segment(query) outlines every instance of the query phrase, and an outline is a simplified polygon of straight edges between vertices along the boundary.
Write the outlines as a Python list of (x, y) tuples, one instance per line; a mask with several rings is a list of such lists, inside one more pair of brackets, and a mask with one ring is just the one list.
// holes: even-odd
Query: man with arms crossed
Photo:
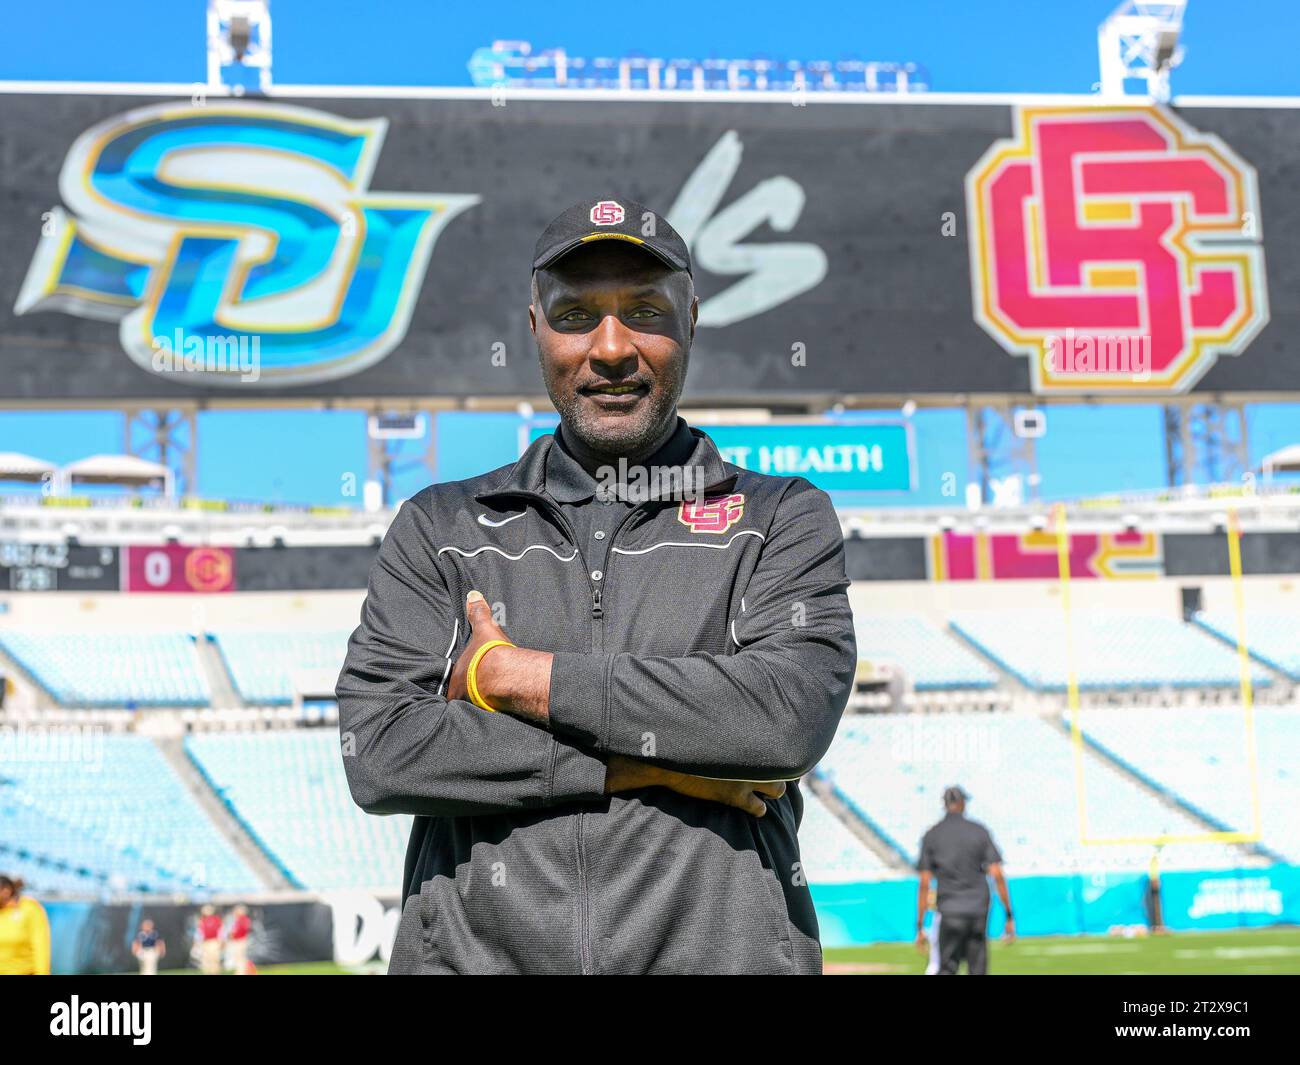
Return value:
[(664, 219), (627, 199), (577, 204), (553, 221), (536, 244), (529, 315), (546, 387), (562, 420), (557, 434), (537, 439), (516, 463), (466, 481), (432, 485), (402, 505), (372, 567), (368, 595), (337, 686), (344, 760), (353, 799), (369, 813), (416, 815), (404, 875), (402, 915), (390, 963), (396, 973), (820, 973), (817, 923), (799, 857), (797, 828), (803, 809), (797, 780), (824, 755), (848, 697), (856, 662), (840, 526), (828, 497), (803, 479), (762, 476), (725, 463), (709, 438), (677, 417), (698, 309), (687, 246)]

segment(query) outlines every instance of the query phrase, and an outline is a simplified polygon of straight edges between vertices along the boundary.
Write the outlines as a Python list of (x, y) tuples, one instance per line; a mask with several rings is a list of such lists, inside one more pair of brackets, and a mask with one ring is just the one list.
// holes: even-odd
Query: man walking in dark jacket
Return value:
[(990, 900), (987, 878), (992, 876), (1006, 915), (1004, 938), (1009, 942), (1015, 938), (1015, 927), (1001, 855), (986, 827), (963, 816), (968, 796), (960, 786), (951, 786), (942, 793), (946, 816), (926, 832), (922, 840), (918, 862), (920, 877), (917, 926), (917, 947), (927, 944), (922, 924), (929, 905), (930, 879), (937, 876), (938, 975), (955, 975), (964, 959), (972, 976), (987, 974), (987, 928)]
[(822, 970), (816, 918), (799, 857), (797, 831), (803, 808), (797, 780), (825, 754), (850, 691), (856, 658), (839, 523), (828, 497), (803, 479), (762, 476), (724, 462), (710, 439), (677, 416), (697, 314), (688, 248), (666, 221), (627, 199), (578, 204), (552, 222), (536, 244), (530, 314), (545, 384), (562, 420), (557, 433), (534, 441), (518, 462), (473, 479), (430, 486), (402, 505), (381, 548), (338, 686), (344, 762), (353, 799), (369, 813), (416, 815), (404, 873), (403, 906), (390, 973), (813, 973)]

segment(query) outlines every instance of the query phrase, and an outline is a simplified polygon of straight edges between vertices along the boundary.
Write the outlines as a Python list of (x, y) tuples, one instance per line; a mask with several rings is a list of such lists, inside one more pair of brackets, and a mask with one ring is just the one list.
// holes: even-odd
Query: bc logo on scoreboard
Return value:
[[(460, 194), (405, 194), (371, 191), (369, 182), (387, 130), (386, 119), (350, 120), (307, 108), (247, 102), (161, 104), (118, 115), (84, 132), (70, 148), (59, 177), (63, 207), (52, 210), (15, 308), (17, 314), (50, 310), (119, 323), (121, 346), (140, 367), (158, 374), (160, 344), (257, 346), (259, 370), (250, 384), (269, 386), (327, 381), (356, 373), (382, 360), (404, 337), (435, 241), (446, 224), (480, 197)], [(239, 384), (239, 367), (214, 369), (211, 359), (174, 378), (189, 385)]]
[(1030, 358), (1032, 388), (1038, 393), (1187, 392), (1224, 355), (1239, 355), (1269, 319), (1255, 171), (1217, 137), (1196, 131), (1171, 112), (1157, 106), (1018, 107), (1015, 138), (995, 142), (966, 179), (974, 314), (979, 324), (1009, 352)]

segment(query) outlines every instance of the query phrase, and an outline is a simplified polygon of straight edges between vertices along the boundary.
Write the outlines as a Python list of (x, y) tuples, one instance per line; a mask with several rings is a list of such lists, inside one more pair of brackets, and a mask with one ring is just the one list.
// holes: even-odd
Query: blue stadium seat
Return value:
[[(1274, 612), (1245, 611), (1246, 645), (1250, 654), (1259, 661), (1277, 670), (1293, 681), (1300, 682), (1300, 642), (1295, 635), (1300, 627), (1300, 615)], [(1235, 614), (1228, 612), (1205, 612), (1194, 617), (1194, 621), (1235, 648), (1238, 637), (1238, 623)]]
[(975, 654), (942, 628), (919, 615), (899, 614), (864, 614), (855, 612), (854, 622), (859, 660), (877, 663), (897, 663), (903, 668), (917, 691), (994, 688), (997, 683), (997, 674)]
[(192, 638), (180, 633), (39, 633), (0, 631), (0, 646), (28, 672), (36, 682), (64, 707), (93, 707), (204, 706), (210, 704), (210, 690)]
[[(1229, 830), (1250, 833), (1254, 827), (1251, 762), (1248, 750), (1246, 716), (1242, 706), (1178, 708), (1087, 708), (1080, 713), (1080, 724), (1084, 734), (1161, 788)], [(1261, 706), (1254, 709), (1256, 775), (1263, 845), (1293, 862), (1300, 862), (1300, 755), (1300, 707)]]
[[(1234, 652), (1196, 627), (1166, 616), (1118, 614), (1079, 609), (1073, 616), (1074, 661), (1081, 689), (1153, 689), (1157, 688), (1236, 687), (1239, 679), (1239, 665)], [(1054, 610), (964, 612), (954, 615), (950, 624), (990, 658), (1034, 690), (1059, 691), (1067, 687), (1067, 632), (1062, 612)], [(1271, 682), (1263, 670), (1255, 670), (1256, 683), (1262, 686)]]
[(360, 888), (393, 891), (401, 882), (405, 849), (412, 822), (410, 816), (369, 816), (358, 808), (350, 796), (342, 763), (339, 733), (332, 728), (289, 731), (192, 735), (185, 740), (186, 752), (256, 840), (296, 885), (312, 889)]
[(323, 671), (337, 673), (341, 671), (350, 633), (346, 630), (290, 632), (289, 631), (217, 630), (213, 635), (236, 690), (245, 701), (254, 704), (288, 704), (293, 700), (293, 673), (299, 670)]
[(890, 870), (873, 852), (863, 845), (843, 823), (810, 789), (801, 788), (804, 801), (804, 813), (799, 829), (800, 852), (803, 868), (810, 883), (839, 883), (877, 879), (890, 874)]
[[(973, 795), (967, 815), (986, 824), (1002, 851), (1010, 874), (1145, 869), (1154, 851), (1149, 844), (1089, 844), (1081, 841), (1073, 753), (1068, 734), (1059, 723), (1027, 714), (919, 714), (857, 715), (844, 718), (834, 743), (818, 769), (844, 799), (913, 863), (924, 831), (942, 816), (941, 790), (949, 784), (961, 784)], [(1200, 834), (1207, 830), (1190, 815), (1164, 802), (1116, 768), (1090, 754), (1085, 757), (1083, 780), (1090, 839), (1117, 839), (1173, 834)], [(1162, 865), (1181, 868), (1219, 868), (1238, 864), (1241, 853), (1222, 843), (1166, 845), (1161, 854)]]
[(137, 736), (90, 734), (56, 758), (36, 751), (7, 758), (0, 773), (0, 867), (15, 869), (35, 890), (107, 893), (140, 892), (144, 893), (256, 891), (261, 883), (206, 817), (150, 738)]

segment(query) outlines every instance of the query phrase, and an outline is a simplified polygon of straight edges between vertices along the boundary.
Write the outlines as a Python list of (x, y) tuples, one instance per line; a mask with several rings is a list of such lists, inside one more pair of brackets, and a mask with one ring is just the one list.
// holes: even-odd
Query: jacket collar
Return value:
[[(556, 443), (554, 435), (548, 434), (534, 441), (515, 464), (509, 468), (498, 483), (475, 497), (479, 501), (522, 494), (541, 495), (546, 491), (545, 476), (548, 455)], [(686, 426), (696, 443), (685, 465), (702, 468), (704, 472), (705, 491), (711, 495), (728, 491), (734, 484), (737, 475), (729, 472), (712, 440), (701, 430)], [(661, 494), (657, 489), (649, 498), (658, 499)]]

